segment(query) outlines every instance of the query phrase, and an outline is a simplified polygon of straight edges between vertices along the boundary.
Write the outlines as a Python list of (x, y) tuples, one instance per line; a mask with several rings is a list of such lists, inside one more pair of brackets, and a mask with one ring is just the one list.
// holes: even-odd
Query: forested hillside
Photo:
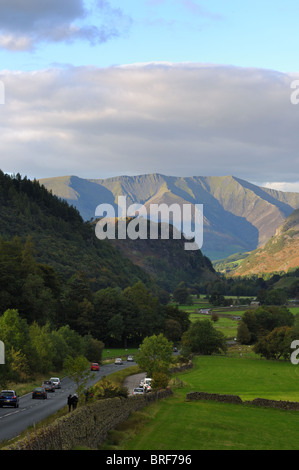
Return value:
[(9, 309), (17, 310), (21, 317), (30, 325), (36, 322), (40, 325), (47, 325), (55, 329), (67, 325), (82, 336), (91, 334), (95, 338), (109, 344), (124, 344), (128, 342), (138, 345), (145, 336), (166, 330), (168, 319), (178, 321), (180, 333), (186, 327), (179, 311), (162, 306), (161, 289), (147, 273), (124, 257), (120, 251), (107, 242), (98, 240), (92, 225), (83, 221), (77, 210), (50, 193), (36, 181), (31, 181), (18, 175), (11, 177), (0, 172), (0, 316)]
[[(159, 239), (140, 239), (132, 240), (128, 238), (125, 240), (118, 239), (110, 240), (111, 244), (116, 247), (135, 264), (139, 266), (143, 269), (156, 280), (159, 287), (169, 292), (173, 292), (178, 285), (183, 281), (188, 286), (192, 288), (199, 289), (208, 282), (213, 282), (217, 280), (218, 276), (215, 271), (211, 262), (200, 250), (184, 250), (185, 238), (183, 237), (174, 240), (173, 231), (173, 227), (169, 225), (169, 239), (161, 239), (161, 224), (159, 224), (158, 231), (159, 235)], [(146, 221), (142, 222), (147, 225), (147, 232), (150, 233), (150, 226), (154, 222)]]
[(36, 181), (31, 181), (18, 175), (11, 177), (0, 172), (0, 340), (5, 343), (6, 363), (1, 369), (0, 380), (2, 385), (8, 380), (22, 380), (37, 372), (47, 373), (55, 368), (60, 370), (66, 357), (82, 355), (92, 361), (100, 361), (102, 346), (138, 346), (146, 336), (162, 332), (171, 340), (178, 341), (189, 325), (188, 315), (175, 307), (162, 305), (161, 290), (153, 279), (140, 268), (122, 256), (121, 252), (108, 243), (97, 239), (92, 226), (84, 222), (77, 210), (50, 193)]
[(3, 240), (10, 240), (17, 235), (23, 242), (30, 235), (35, 260), (53, 267), (66, 280), (76, 273), (82, 272), (91, 284), (92, 290), (108, 287), (126, 287), (140, 280), (150, 285), (151, 281), (147, 274), (124, 257), (107, 242), (98, 240), (91, 225), (83, 221), (77, 209), (50, 193), (36, 181), (31, 181), (18, 175), (11, 177), (0, 171), (0, 235)]

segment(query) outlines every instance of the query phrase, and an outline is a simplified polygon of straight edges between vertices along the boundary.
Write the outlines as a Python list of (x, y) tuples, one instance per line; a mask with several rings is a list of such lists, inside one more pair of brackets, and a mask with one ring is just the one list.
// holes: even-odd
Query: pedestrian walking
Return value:
[(78, 402), (78, 398), (77, 394), (74, 394), (74, 395), (71, 400), (72, 401), (72, 405), (74, 411), (77, 407)]
[(69, 412), (71, 411), (72, 403), (72, 397), (71, 393), (68, 397), (67, 402), (69, 410)]

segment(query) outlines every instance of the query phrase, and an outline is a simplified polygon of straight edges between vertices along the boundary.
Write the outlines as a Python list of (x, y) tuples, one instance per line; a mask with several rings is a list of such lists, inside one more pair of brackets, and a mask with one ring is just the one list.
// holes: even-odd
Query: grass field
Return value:
[[(125, 450), (279, 450), (299, 450), (299, 412), (211, 402), (186, 402), (186, 394), (191, 391), (201, 391), (213, 393), (238, 395), (244, 401), (256, 398), (290, 401), (299, 401), (299, 367), (283, 361), (267, 361), (254, 354), (250, 346), (237, 346), (229, 349), (227, 356), (202, 356), (194, 359), (194, 370), (175, 376), (183, 384), (180, 388), (173, 386), (174, 393), (172, 397), (151, 405), (139, 412), (132, 414), (129, 420), (110, 433), (108, 441), (103, 445), (102, 449)], [(212, 324), (223, 332), (228, 339), (236, 336), (238, 323), (233, 317), (242, 315), (246, 309), (212, 309), (219, 314), (219, 321)], [(193, 305), (179, 307), (190, 314), (190, 321), (212, 317), (197, 314), (199, 308), (210, 308), (205, 299), (198, 299)], [(295, 315), (299, 314), (299, 307), (291, 307), (290, 311)], [(116, 355), (122, 355), (120, 350)]]
[(251, 400), (258, 397), (279, 400), (299, 401), (299, 368), (288, 362), (218, 356), (202, 356), (195, 359), (193, 370), (176, 376), (184, 384), (179, 388), (174, 388), (174, 396), (149, 406), (137, 413), (133, 413), (129, 420), (111, 433), (103, 448), (107, 449), (140, 450), (216, 450), (224, 449), (243, 450), (299, 450), (299, 412), (211, 402), (186, 402), (186, 394), (191, 391), (202, 391), (214, 393), (239, 395), (243, 400)]
[(103, 348), (102, 359), (104, 360), (111, 359), (115, 359), (116, 357), (120, 357), (125, 360), (126, 359), (128, 355), (135, 355), (138, 349), (136, 348), (127, 348), (129, 349), (121, 348), (112, 348), (106, 349), (108, 348), (104, 349)]
[[(198, 313), (200, 309), (210, 309), (218, 315), (218, 321), (213, 324), (215, 328), (220, 330), (224, 334), (227, 339), (232, 339), (237, 336), (238, 322), (234, 317), (242, 317), (244, 313), (247, 309), (247, 307), (240, 308), (236, 307), (213, 307), (207, 300), (202, 297), (198, 299), (196, 296), (192, 296), (193, 300), (193, 305), (183, 305), (179, 306), (180, 309), (186, 311), (189, 315), (189, 319), (193, 322), (197, 320), (211, 319), (211, 316), (205, 315)], [(299, 314), (299, 307), (290, 307), (289, 311), (295, 315)], [(241, 299), (238, 300), (242, 301)]]

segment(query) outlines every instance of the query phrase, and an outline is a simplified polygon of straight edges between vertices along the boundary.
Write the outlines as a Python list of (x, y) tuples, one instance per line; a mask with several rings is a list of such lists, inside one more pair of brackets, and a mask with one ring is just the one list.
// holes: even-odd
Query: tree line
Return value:
[(0, 337), (5, 345), (5, 365), (2, 365), (0, 371), (0, 383), (3, 388), (8, 381), (20, 382), (25, 381), (30, 377), (37, 373), (45, 374), (54, 370), (61, 371), (67, 358), (75, 358), (81, 356), (90, 361), (101, 360), (102, 352), (104, 345), (102, 342), (95, 339), (90, 335), (81, 336), (67, 325), (55, 329), (51, 327), (49, 323), (40, 326), (36, 321), (30, 324), (26, 319), (21, 317), (17, 309), (8, 309), (0, 317)]
[(268, 359), (281, 359), (279, 358), (289, 359), (292, 352), (291, 347), (291, 343), (299, 338), (299, 315), (294, 315), (284, 306), (262, 306), (252, 311), (246, 310), (238, 327), (237, 340), (242, 344), (253, 345), (253, 351)]

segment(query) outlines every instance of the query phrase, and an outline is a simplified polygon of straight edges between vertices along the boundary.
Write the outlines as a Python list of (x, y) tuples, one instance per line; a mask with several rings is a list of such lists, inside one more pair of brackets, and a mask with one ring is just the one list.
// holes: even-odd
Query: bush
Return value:
[(163, 389), (167, 388), (169, 381), (169, 375), (165, 373), (161, 372), (154, 372), (152, 377), (153, 381), (152, 382), (152, 386), (153, 390)]

